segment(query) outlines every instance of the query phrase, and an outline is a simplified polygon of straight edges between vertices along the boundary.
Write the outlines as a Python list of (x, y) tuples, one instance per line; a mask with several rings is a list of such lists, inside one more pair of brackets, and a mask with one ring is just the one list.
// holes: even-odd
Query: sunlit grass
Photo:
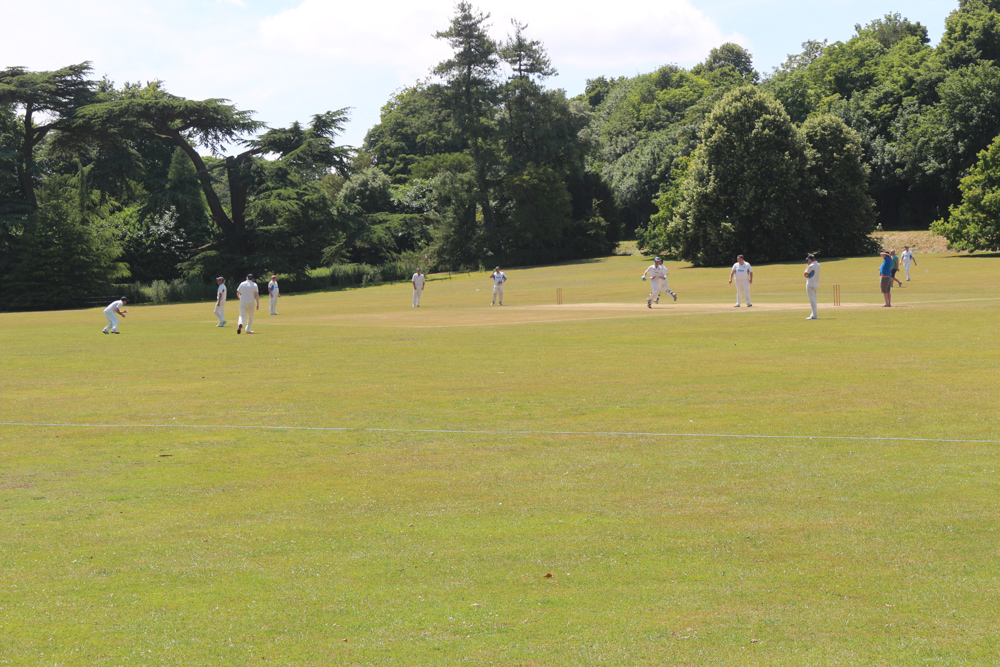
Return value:
[[(801, 264), (755, 267), (754, 310), (735, 310), (727, 270), (668, 266), (679, 302), (646, 309), (642, 258), (618, 257), (555, 267), (510, 269), (504, 308), (491, 307), (488, 275), (432, 276), (419, 309), (410, 309), (409, 284), (285, 297), (278, 318), (259, 313), (254, 337), (214, 327), (213, 303), (130, 308), (118, 336), (103, 336), (101, 310), (1, 315), (3, 399), (0, 425), (0, 575), (0, 664), (776, 664), (989, 664), (996, 656), (998, 455), (996, 257), (920, 256), (920, 273), (882, 310), (874, 259), (824, 261), (819, 321), (808, 323)], [(831, 306), (832, 284), (841, 284), (843, 307)], [(555, 287), (563, 288), (564, 307), (555, 306)]]

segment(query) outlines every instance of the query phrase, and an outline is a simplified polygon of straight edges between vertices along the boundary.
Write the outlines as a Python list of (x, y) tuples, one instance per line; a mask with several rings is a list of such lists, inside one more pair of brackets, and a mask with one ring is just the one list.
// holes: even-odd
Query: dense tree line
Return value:
[[(870, 251), (875, 220), (887, 228), (935, 228), (961, 249), (998, 249), (998, 143), (1000, 132), (1000, 0), (960, 0), (937, 47), (930, 46), (926, 27), (893, 13), (862, 26), (845, 43), (810, 42), (764, 77), (754, 69), (751, 54), (736, 44), (723, 44), (690, 70), (671, 65), (632, 78), (593, 78), (576, 99), (544, 84), (556, 72), (544, 47), (516, 20), (502, 42), (489, 37), (489, 17), (462, 1), (440, 38), (452, 51), (425, 79), (394, 94), (358, 149), (337, 145), (348, 110), (328, 111), (286, 128), (269, 128), (225, 99), (189, 100), (170, 94), (162, 82), (122, 85), (94, 78), (88, 62), (45, 73), (14, 66), (0, 71), (0, 271), (2, 308), (64, 306), (107, 291), (113, 283), (238, 275), (247, 268), (296, 276), (337, 264), (422, 264), (427, 270), (546, 262), (608, 253), (623, 236), (635, 234), (642, 248), (703, 264), (727, 263), (736, 252), (749, 253), (757, 262), (795, 258), (805, 250), (836, 256)], [(52, 289), (54, 275), (73, 274), (64, 287)]]

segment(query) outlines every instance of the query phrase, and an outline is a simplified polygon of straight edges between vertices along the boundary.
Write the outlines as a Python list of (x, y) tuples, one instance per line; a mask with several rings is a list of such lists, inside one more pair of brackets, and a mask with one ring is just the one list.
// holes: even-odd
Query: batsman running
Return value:
[(659, 303), (659, 296), (661, 291), (670, 294), (676, 302), (678, 296), (668, 288), (667, 277), (669, 270), (663, 265), (661, 257), (656, 257), (653, 264), (641, 275), (644, 282), (649, 275), (651, 286), (651, 291), (647, 299), (647, 307), (652, 308), (652, 303)]

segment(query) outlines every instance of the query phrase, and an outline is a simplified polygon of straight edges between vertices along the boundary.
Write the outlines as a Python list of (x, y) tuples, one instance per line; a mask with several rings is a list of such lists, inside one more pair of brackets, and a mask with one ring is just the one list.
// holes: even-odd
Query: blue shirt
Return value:
[(893, 267), (893, 261), (891, 256), (887, 254), (883, 259), (879, 272), (883, 276), (891, 276)]

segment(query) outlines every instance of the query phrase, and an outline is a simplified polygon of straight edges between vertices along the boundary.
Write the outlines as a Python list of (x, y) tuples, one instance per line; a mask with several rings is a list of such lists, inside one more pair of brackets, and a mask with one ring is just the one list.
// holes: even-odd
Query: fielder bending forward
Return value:
[(673, 291), (669, 290), (666, 276), (668, 275), (669, 271), (662, 263), (661, 257), (656, 257), (653, 264), (642, 274), (642, 280), (645, 281), (648, 275), (650, 279), (651, 287), (651, 291), (647, 299), (647, 307), (651, 308), (653, 302), (658, 304), (660, 292), (665, 292), (671, 295), (676, 302), (678, 296)]
[(253, 334), (252, 326), (255, 310), (259, 309), (259, 289), (253, 278), (253, 274), (248, 274), (246, 280), (238, 286), (237, 292), (240, 302), (240, 311), (237, 330), (237, 334), (240, 334), (245, 327), (248, 334)]
[(490, 305), (495, 305), (498, 295), (500, 307), (503, 305), (503, 300), (504, 284), (507, 279), (506, 275), (501, 271), (499, 266), (497, 266), (491, 276), (494, 285), (493, 290), (493, 297)]
[(124, 305), (128, 301), (127, 297), (123, 296), (118, 300), (114, 301), (105, 308), (104, 314), (109, 323), (103, 330), (104, 334), (112, 333), (117, 334), (119, 333), (117, 329), (119, 324), (118, 315), (125, 316), (127, 309), (122, 309)]

